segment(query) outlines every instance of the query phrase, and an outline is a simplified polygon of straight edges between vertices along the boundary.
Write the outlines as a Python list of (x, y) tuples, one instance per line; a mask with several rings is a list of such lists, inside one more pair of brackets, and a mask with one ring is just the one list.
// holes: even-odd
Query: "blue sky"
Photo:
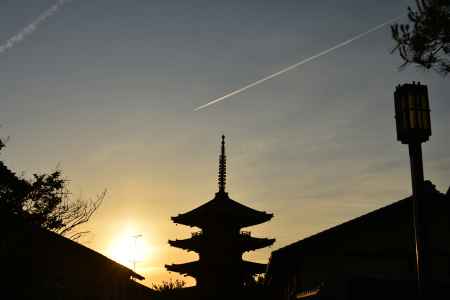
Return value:
[[(431, 99), (433, 136), (424, 147), (425, 173), (444, 193), (449, 185), (450, 167), (449, 140), (450, 86), (447, 79), (415, 67), (399, 72), (400, 58), (389, 53), (394, 44), (387, 27), (319, 59), (202, 111), (194, 112), (196, 107), (319, 52), (405, 12), (408, 1), (369, 0), (315, 1), (306, 0), (260, 1), (214, 1), (74, 0), (45, 22), (30, 36), (0, 56), (0, 112), (1, 136), (11, 136), (7, 146), (1, 155), (10, 167), (28, 174), (53, 170), (59, 165), (70, 180), (72, 192), (87, 198), (108, 188), (108, 197), (88, 227), (93, 231), (87, 245), (106, 254), (112, 238), (129, 222), (157, 250), (137, 268), (155, 281), (169, 276), (162, 269), (163, 263), (182, 262), (193, 258), (167, 246), (167, 239), (181, 238), (190, 232), (170, 222), (170, 216), (186, 211), (212, 198), (215, 191), (220, 134), (227, 135), (229, 162), (229, 193), (232, 198), (254, 208), (273, 212), (276, 216), (271, 222), (251, 229), (256, 235), (276, 237), (278, 242), (271, 248), (250, 254), (251, 260), (266, 261), (272, 250), (409, 195), (410, 183), (407, 148), (396, 141), (393, 114), (393, 92), (396, 84), (417, 81), (428, 84)], [(0, 41), (6, 41), (52, 5), (55, 1), (0, 1)]]

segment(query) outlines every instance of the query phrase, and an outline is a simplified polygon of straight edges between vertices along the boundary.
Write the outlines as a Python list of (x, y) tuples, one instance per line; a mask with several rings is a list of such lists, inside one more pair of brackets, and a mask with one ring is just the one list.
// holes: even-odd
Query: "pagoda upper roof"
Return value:
[(273, 216), (273, 214), (253, 209), (237, 202), (228, 197), (228, 193), (223, 191), (219, 191), (212, 200), (190, 211), (171, 218), (173, 222), (189, 226), (196, 226), (202, 228), (208, 227), (208, 225), (221, 223), (222, 224), (228, 224), (238, 226), (239, 228), (251, 226), (269, 221)]

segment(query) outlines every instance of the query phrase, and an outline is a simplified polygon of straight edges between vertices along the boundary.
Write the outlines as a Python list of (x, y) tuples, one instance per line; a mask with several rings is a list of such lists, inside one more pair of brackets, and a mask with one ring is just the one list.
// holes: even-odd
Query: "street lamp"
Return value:
[(430, 110), (429, 105), (427, 86), (419, 83), (415, 83), (411, 84), (398, 85), (394, 94), (395, 100), (395, 114), (397, 129), (397, 139), (404, 144), (419, 144), (427, 141), (431, 134)]
[(424, 293), (427, 277), (426, 275), (428, 267), (426, 248), (425, 224), (423, 201), (423, 185), (424, 179), (422, 157), (421, 143), (426, 142), (431, 135), (431, 126), (429, 102), (427, 86), (412, 82), (412, 84), (405, 84), (397, 86), (394, 94), (395, 104), (395, 114), (397, 133), (397, 139), (404, 144), (408, 144), (409, 148), (413, 195), (413, 209), (415, 242), (418, 292), (421, 297), (426, 293)]

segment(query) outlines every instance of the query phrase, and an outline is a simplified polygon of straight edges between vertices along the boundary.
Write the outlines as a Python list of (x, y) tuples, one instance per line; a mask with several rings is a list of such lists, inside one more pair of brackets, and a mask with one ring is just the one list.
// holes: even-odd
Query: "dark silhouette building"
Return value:
[(197, 208), (190, 211), (171, 218), (174, 223), (200, 228), (201, 231), (192, 233), (192, 238), (168, 241), (171, 246), (198, 253), (199, 257), (197, 261), (180, 264), (166, 265), (167, 270), (194, 277), (200, 291), (211, 293), (222, 293), (235, 290), (247, 285), (253, 280), (253, 275), (264, 273), (267, 265), (243, 260), (241, 255), (245, 252), (269, 246), (274, 243), (274, 239), (252, 237), (249, 232), (240, 229), (258, 224), (271, 220), (273, 214), (255, 210), (232, 200), (225, 191), (226, 173), (226, 161), (224, 136), (222, 136), (222, 143), (219, 164), (218, 184), (219, 190), (213, 199)]
[(82, 245), (64, 237), (35, 225), (29, 224), (13, 215), (0, 212), (0, 226), (1, 230), (0, 247), (0, 256), (3, 274), (0, 283), (0, 299), (44, 299), (48, 300), (59, 299), (69, 300), (74, 299), (103, 299), (107, 300), (144, 299), (155, 299), (156, 292), (140, 284), (136, 280), (142, 280), (144, 277), (106, 257)]
[[(359, 299), (417, 299), (415, 246), (414, 241), (412, 196), (404, 199), (304, 239), (272, 252), (266, 276), (268, 286), (273, 293), (273, 299), (287, 300), (294, 299), (332, 299), (336, 300)], [(450, 193), (442, 194), (435, 189), (431, 182), (426, 181), (423, 202), (423, 213), (426, 218), (427, 254), (430, 265), (426, 299), (433, 299), (433, 296), (442, 295), (435, 299), (449, 299), (450, 292)]]

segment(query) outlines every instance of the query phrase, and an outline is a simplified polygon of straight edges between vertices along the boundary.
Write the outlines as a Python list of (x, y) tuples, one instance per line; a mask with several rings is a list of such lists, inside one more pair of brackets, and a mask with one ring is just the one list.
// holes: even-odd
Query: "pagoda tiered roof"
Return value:
[(200, 272), (200, 268), (199, 261), (194, 261), (192, 262), (177, 264), (165, 265), (165, 267), (168, 271), (182, 274), (180, 275), (197, 277)]
[[(251, 251), (269, 246), (271, 246), (275, 241), (275, 239), (262, 238), (252, 237), (249, 232), (241, 232), (238, 239), (236, 244), (242, 252)], [(204, 240), (201, 232), (193, 233), (191, 238), (178, 240), (169, 240), (169, 244), (174, 247), (180, 248), (188, 251), (192, 251), (199, 252), (206, 247), (208, 247), (208, 241)]]
[[(214, 269), (214, 265), (209, 264), (202, 267), (202, 261), (194, 261), (192, 262), (177, 264), (165, 265), (167, 270), (179, 273), (185, 276), (191, 276), (196, 277), (204, 271), (204, 269)], [(243, 260), (237, 264), (237, 268), (235, 268), (237, 272), (245, 273), (258, 274), (265, 273), (267, 265), (265, 264), (257, 263)]]
[(171, 218), (173, 222), (193, 227), (194, 226), (202, 228), (212, 224), (216, 224), (219, 222), (224, 222), (238, 226), (240, 228), (256, 225), (270, 220), (273, 216), (273, 214), (253, 209), (237, 202), (228, 197), (228, 193), (222, 192), (219, 191), (212, 200), (190, 211)]
[(262, 238), (252, 237), (249, 232), (241, 232), (240, 238), (239, 240), (240, 248), (244, 250), (245, 251), (251, 251), (262, 248), (270, 246), (275, 242), (275, 239), (271, 238)]

